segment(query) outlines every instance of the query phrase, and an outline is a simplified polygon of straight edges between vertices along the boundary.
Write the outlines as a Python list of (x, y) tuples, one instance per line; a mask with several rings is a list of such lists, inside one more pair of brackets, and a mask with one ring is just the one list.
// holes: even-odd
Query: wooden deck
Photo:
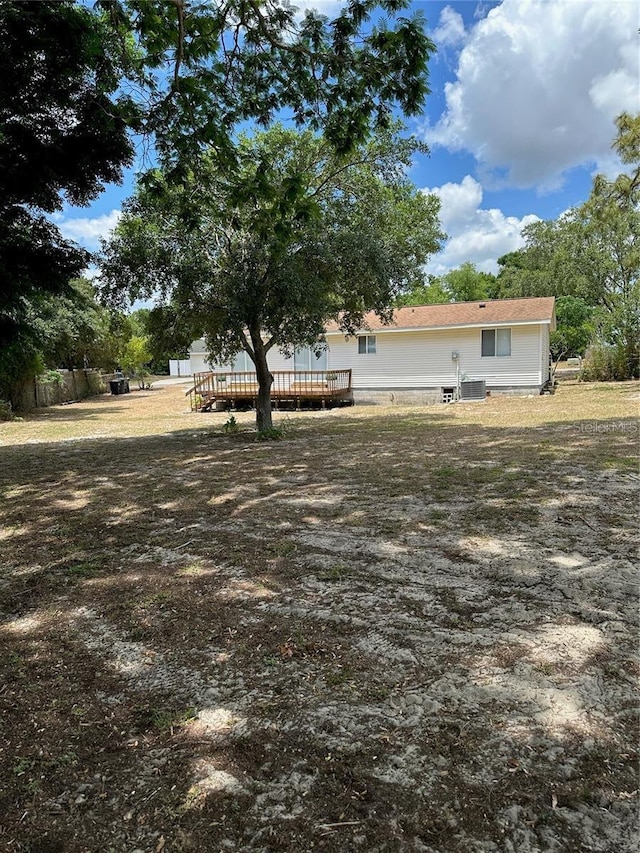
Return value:
[[(351, 369), (338, 370), (312, 371), (272, 371), (273, 383), (271, 389), (271, 398), (277, 408), (281, 404), (289, 404), (299, 408), (317, 401), (324, 409), (327, 405), (352, 403)], [(192, 411), (208, 411), (220, 404), (233, 408), (238, 404), (247, 404), (255, 406), (258, 393), (257, 377), (254, 372), (219, 372), (195, 373), (193, 387), (186, 392), (189, 396)]]

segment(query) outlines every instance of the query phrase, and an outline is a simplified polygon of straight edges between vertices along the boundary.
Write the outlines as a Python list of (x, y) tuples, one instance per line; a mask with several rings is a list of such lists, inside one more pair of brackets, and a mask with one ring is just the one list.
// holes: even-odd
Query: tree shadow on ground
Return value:
[[(124, 408), (112, 405), (112, 401), (102, 401), (97, 397), (90, 406), (83, 405), (81, 401), (66, 403), (62, 405), (35, 411), (23, 416), (21, 420), (27, 423), (32, 422), (36, 423), (43, 420), (55, 422), (59, 421), (70, 422), (81, 420), (97, 420), (111, 415), (115, 417), (124, 412)], [(100, 402), (111, 403), (108, 407), (100, 407)]]
[(438, 850), (567, 849), (623, 850), (634, 823), (627, 796), (635, 786), (631, 671), (637, 635), (630, 538), (635, 528), (637, 423), (633, 418), (600, 420), (592, 430), (554, 421), (526, 429), (469, 426), (432, 415), (401, 419), (297, 422), (291, 441), (262, 444), (250, 437), (187, 430), (164, 436), (43, 443), (2, 449), (0, 597), (5, 751), (4, 835), (20, 849), (153, 849), (162, 842), (199, 850), (228, 841), (234, 850), (309, 850), (310, 839), (322, 849)]

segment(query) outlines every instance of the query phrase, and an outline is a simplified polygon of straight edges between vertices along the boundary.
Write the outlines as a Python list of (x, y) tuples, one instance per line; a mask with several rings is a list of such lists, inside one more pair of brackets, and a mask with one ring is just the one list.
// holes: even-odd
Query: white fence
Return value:
[(169, 363), (170, 376), (191, 376), (192, 372), (190, 359), (185, 359), (183, 360), (170, 360)]

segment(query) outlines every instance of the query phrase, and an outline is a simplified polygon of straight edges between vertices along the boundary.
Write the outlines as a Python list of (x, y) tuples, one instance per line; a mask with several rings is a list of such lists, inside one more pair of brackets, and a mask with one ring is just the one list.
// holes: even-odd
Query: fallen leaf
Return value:
[(279, 646), (279, 651), (280, 655), (284, 658), (291, 658), (294, 653), (295, 646), (288, 643)]

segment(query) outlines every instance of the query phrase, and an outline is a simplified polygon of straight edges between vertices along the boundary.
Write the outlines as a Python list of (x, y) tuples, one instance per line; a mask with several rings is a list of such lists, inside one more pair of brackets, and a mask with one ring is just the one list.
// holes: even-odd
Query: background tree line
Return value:
[(25, 378), (46, 375), (47, 371), (61, 369), (69, 370), (90, 368), (109, 373), (120, 367), (130, 375), (142, 381), (151, 374), (167, 374), (169, 359), (186, 358), (193, 335), (192, 329), (177, 317), (172, 309), (167, 307), (143, 308), (130, 313), (107, 306), (98, 300), (93, 282), (81, 277), (70, 281), (64, 295), (40, 294), (37, 299), (23, 300), (24, 329), (15, 340), (5, 345), (0, 356), (0, 386), (6, 400), (19, 395), (20, 387)]
[(557, 331), (551, 337), (552, 354), (556, 358), (588, 354), (586, 375), (595, 379), (626, 379), (640, 375), (640, 117), (623, 114), (616, 119), (617, 133), (613, 145), (623, 164), (631, 167), (611, 181), (600, 175), (595, 178), (590, 196), (583, 204), (569, 210), (557, 219), (532, 223), (523, 229), (524, 248), (498, 258), (499, 272), (495, 275), (478, 271), (473, 264), (467, 263), (441, 277), (431, 277), (421, 286), (400, 300), (400, 304), (421, 304), (521, 297), (556, 296)]

